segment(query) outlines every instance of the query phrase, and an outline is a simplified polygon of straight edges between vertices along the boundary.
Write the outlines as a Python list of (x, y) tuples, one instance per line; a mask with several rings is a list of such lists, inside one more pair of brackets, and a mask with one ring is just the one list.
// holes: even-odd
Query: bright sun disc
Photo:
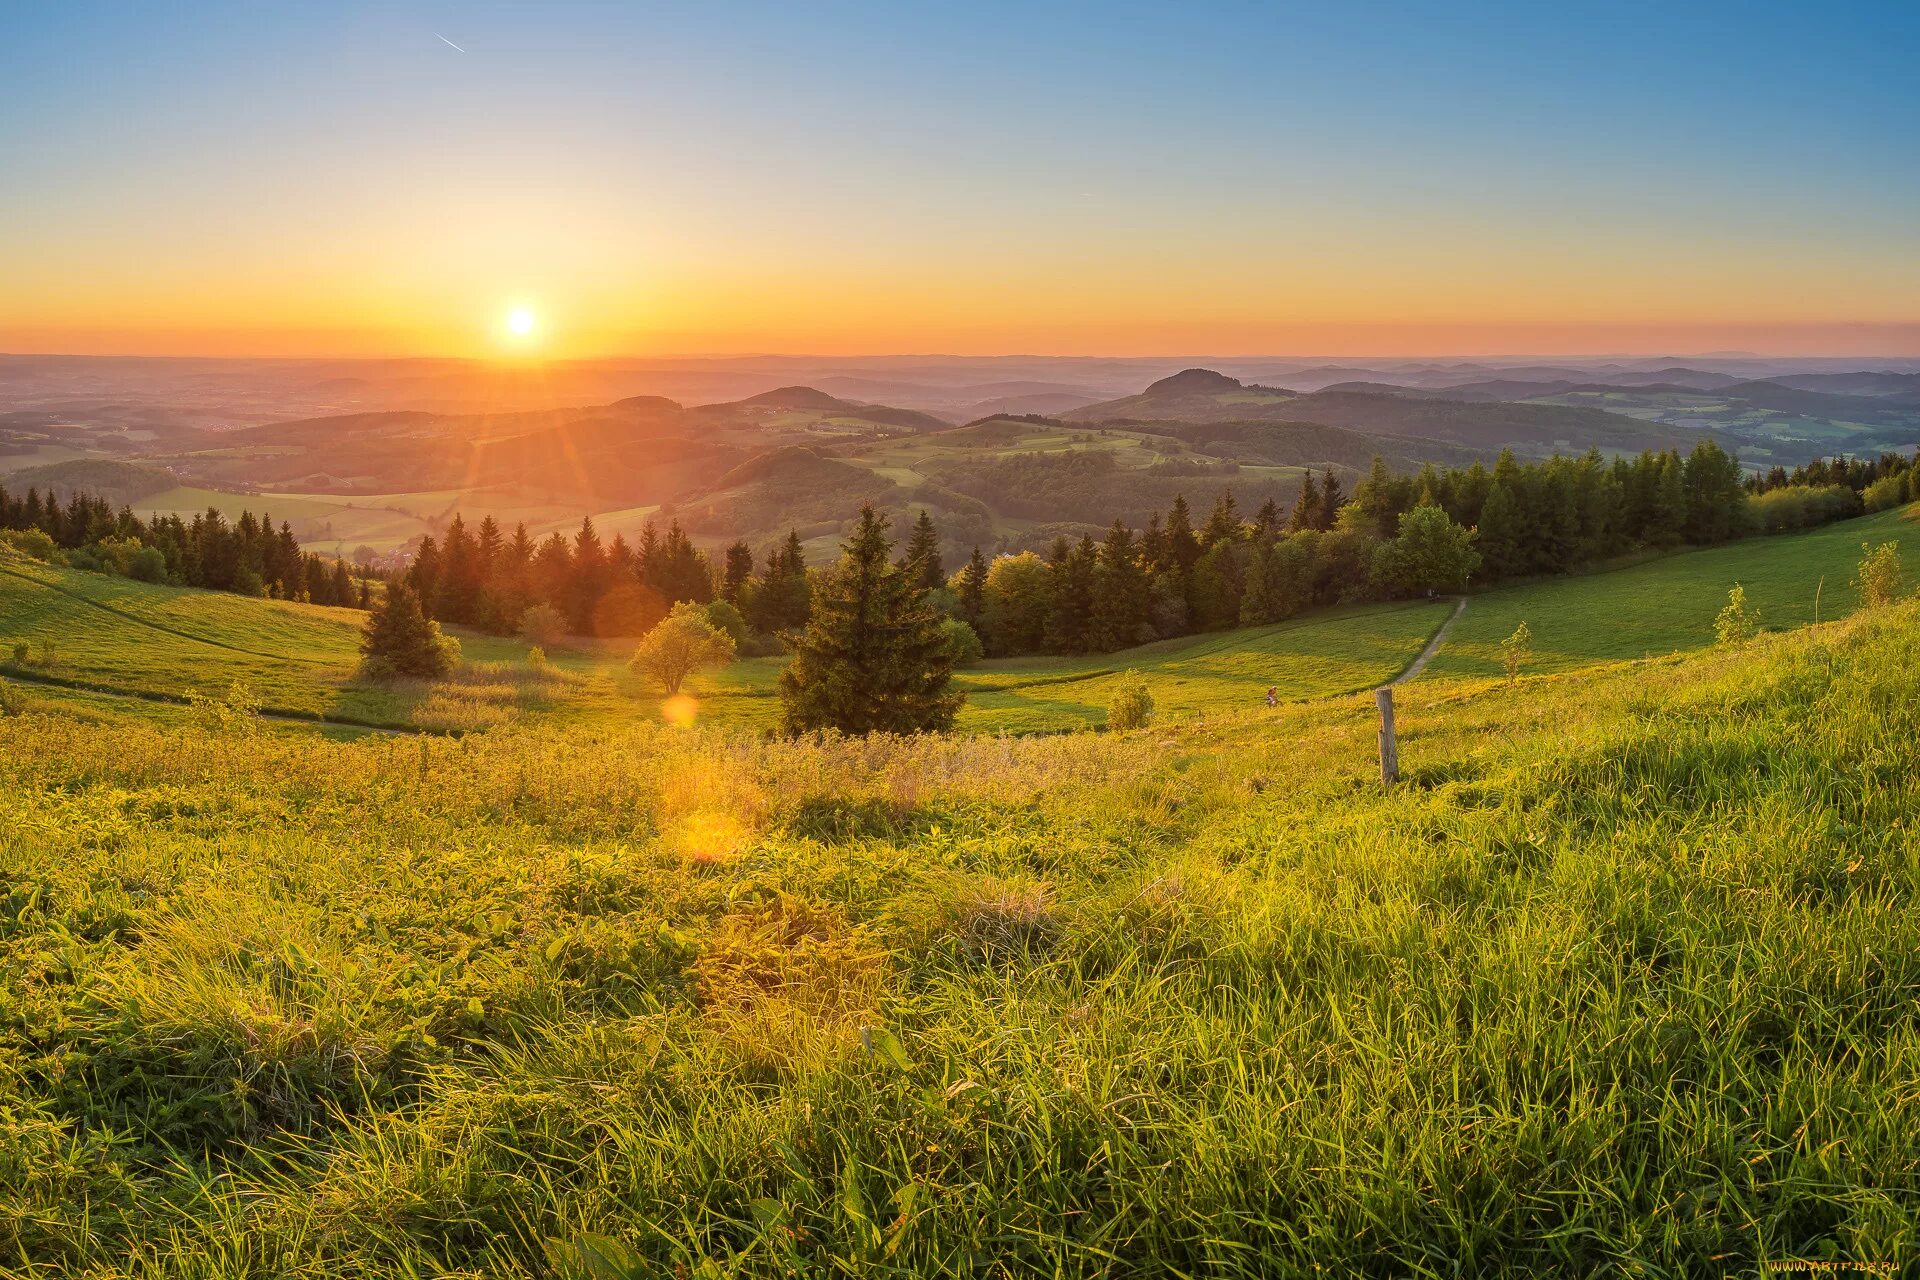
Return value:
[(536, 318), (530, 309), (523, 307), (515, 307), (508, 312), (506, 319), (507, 328), (512, 334), (524, 336), (530, 334), (535, 328)]

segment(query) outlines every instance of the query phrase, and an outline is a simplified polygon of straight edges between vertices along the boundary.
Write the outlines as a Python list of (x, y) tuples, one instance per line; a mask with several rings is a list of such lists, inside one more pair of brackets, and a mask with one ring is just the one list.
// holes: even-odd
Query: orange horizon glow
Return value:
[(1190, 355), (1235, 358), (1275, 357), (1365, 359), (1703, 355), (1735, 352), (1766, 356), (1819, 356), (1900, 359), (1920, 357), (1920, 324), (1644, 325), (1386, 323), (1370, 325), (1297, 323), (1266, 325), (1107, 326), (1074, 330), (1038, 327), (1009, 332), (981, 329), (906, 330), (894, 326), (842, 331), (672, 332), (636, 335), (577, 333), (549, 343), (539, 331), (511, 335), (502, 324), (471, 333), (383, 329), (47, 327), (0, 326), (0, 354), (145, 358), (296, 359), (457, 359), (511, 365), (629, 359), (658, 360), (767, 356), (841, 358), (869, 355), (1038, 356), (1135, 358)]

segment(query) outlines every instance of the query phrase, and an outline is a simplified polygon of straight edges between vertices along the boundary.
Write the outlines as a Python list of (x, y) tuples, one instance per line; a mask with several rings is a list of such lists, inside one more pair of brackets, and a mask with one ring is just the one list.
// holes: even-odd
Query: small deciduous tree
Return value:
[(442, 634), (437, 624), (426, 618), (411, 586), (402, 580), (390, 585), (383, 600), (369, 615), (363, 631), (361, 675), (369, 678), (412, 677), (435, 680), (450, 673), (458, 659), (458, 643)]
[(940, 622), (940, 629), (946, 643), (948, 655), (954, 667), (970, 666), (984, 657), (984, 647), (976, 631), (968, 623), (957, 618), (943, 618)]
[(1862, 543), (1863, 558), (1858, 566), (1853, 584), (1859, 594), (1864, 608), (1880, 608), (1892, 603), (1901, 593), (1903, 585), (1903, 571), (1896, 542), (1884, 542), (1875, 547)]
[(1130, 670), (1122, 674), (1116, 684), (1116, 692), (1107, 709), (1106, 724), (1109, 730), (1122, 731), (1146, 727), (1151, 721), (1156, 707), (1145, 679), (1138, 671)]
[(691, 602), (681, 602), (641, 640), (631, 662), (631, 670), (658, 683), (669, 698), (677, 694), (687, 677), (697, 670), (727, 664), (733, 660), (736, 648), (733, 638), (712, 621), (705, 606)]
[(1513, 633), (1500, 643), (1502, 661), (1508, 686), (1515, 684), (1520, 670), (1532, 655), (1531, 645), (1532, 637), (1530, 629), (1523, 620)]
[(1397, 536), (1376, 548), (1372, 573), (1377, 584), (1388, 591), (1411, 594), (1423, 591), (1456, 591), (1464, 587), (1470, 575), (1478, 569), (1482, 558), (1473, 545), (1473, 533), (1459, 525), (1437, 506), (1418, 507), (1400, 516)]
[(547, 603), (532, 605), (522, 614), (519, 626), (521, 636), (534, 646), (546, 649), (558, 648), (568, 634), (566, 620), (559, 610)]
[(1744, 644), (1758, 633), (1760, 622), (1759, 612), (1748, 605), (1744, 586), (1736, 584), (1729, 592), (1728, 604), (1720, 611), (1715, 622), (1715, 633), (1718, 643), (1737, 646)]

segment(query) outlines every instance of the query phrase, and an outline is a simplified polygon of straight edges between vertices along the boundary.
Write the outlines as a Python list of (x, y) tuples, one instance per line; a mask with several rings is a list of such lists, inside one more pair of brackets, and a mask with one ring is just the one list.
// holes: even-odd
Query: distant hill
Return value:
[(1920, 394), (1920, 373), (1862, 371), (1851, 373), (1816, 374), (1789, 374), (1768, 378), (1769, 382), (1800, 390), (1842, 395), (1879, 397), (1907, 394)]
[(1296, 393), (1289, 390), (1256, 386), (1206, 369), (1188, 369), (1154, 382), (1138, 395), (1095, 403), (1060, 415), (1069, 422), (1227, 421), (1239, 417), (1250, 418), (1263, 416), (1261, 409), (1296, 399)]
[(64, 499), (81, 492), (104, 498), (116, 505), (135, 505), (142, 499), (176, 486), (179, 482), (172, 472), (159, 467), (108, 459), (82, 458), (27, 468), (0, 475), (0, 486), (17, 496), (32, 488), (44, 493), (52, 492)]
[(867, 502), (882, 506), (901, 495), (897, 483), (873, 471), (822, 455), (814, 448), (796, 445), (769, 451), (728, 470), (702, 491), (675, 503), (674, 515), (690, 533), (715, 537), (736, 537), (751, 534), (769, 535), (788, 527), (838, 526)]
[(975, 402), (965, 407), (960, 415), (963, 421), (972, 421), (982, 418), (1005, 414), (1060, 415), (1096, 402), (1098, 397), (1076, 392), (1040, 392), (996, 398)]
[(697, 418), (730, 418), (767, 413), (801, 412), (827, 418), (870, 423), (878, 427), (910, 431), (932, 431), (945, 429), (950, 423), (933, 415), (916, 410), (861, 403), (841, 399), (811, 387), (794, 386), (779, 388), (737, 401), (701, 406), (689, 411)]
[(1880, 397), (1838, 394), (1800, 389), (1772, 380), (1738, 382), (1717, 393), (1761, 408), (1804, 416), (1874, 424), (1907, 423), (1913, 420), (1912, 409)]
[(1405, 389), (1364, 391), (1325, 390), (1305, 395), (1245, 384), (1210, 370), (1189, 370), (1152, 384), (1142, 394), (1088, 406), (1063, 415), (1072, 422), (1214, 422), (1270, 420), (1317, 423), (1396, 437), (1435, 441), (1482, 451), (1508, 447), (1534, 454), (1599, 447), (1605, 450), (1631, 452), (1681, 443), (1674, 431), (1601, 410), (1490, 401), (1469, 403), (1406, 394)]

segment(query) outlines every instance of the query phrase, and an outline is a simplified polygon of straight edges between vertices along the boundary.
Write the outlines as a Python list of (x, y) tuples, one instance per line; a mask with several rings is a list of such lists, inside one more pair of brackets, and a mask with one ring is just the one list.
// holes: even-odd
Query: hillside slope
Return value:
[(1738, 1273), (1775, 1258), (1903, 1259), (1920, 1231), (1920, 874), (1920, 605), (1697, 658), (1495, 689), (1411, 688), (1402, 702), (1404, 786), (1384, 793), (1374, 777), (1371, 704), (1341, 699), (1187, 730), (1067, 738), (761, 743), (689, 731), (337, 744), (25, 716), (0, 719), (0, 868), (7, 878), (1, 1094), (11, 1152), (0, 1266), (48, 1273), (402, 1275), (1112, 1274), (1443, 1274)]

